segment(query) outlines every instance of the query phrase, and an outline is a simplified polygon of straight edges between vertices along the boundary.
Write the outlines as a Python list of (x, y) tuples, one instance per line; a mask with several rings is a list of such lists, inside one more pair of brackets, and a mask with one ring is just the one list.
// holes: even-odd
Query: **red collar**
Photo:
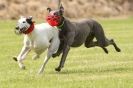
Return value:
[(28, 29), (26, 29), (28, 30), (24, 32), (24, 34), (28, 34), (32, 32), (34, 29), (34, 23), (32, 23)]

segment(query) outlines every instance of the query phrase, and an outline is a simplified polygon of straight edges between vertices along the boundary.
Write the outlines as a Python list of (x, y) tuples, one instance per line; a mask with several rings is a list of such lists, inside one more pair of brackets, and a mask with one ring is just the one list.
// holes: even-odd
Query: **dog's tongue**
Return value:
[(50, 24), (48, 25), (54, 26), (58, 26), (59, 24), (58, 19), (59, 21), (59, 17), (57, 16), (49, 16), (51, 15), (47, 16), (46, 21)]

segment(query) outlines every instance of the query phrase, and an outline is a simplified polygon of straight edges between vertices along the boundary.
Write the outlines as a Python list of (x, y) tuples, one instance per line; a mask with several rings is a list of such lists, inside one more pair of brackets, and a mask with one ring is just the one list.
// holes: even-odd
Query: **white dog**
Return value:
[(58, 30), (56, 28), (52, 27), (47, 23), (45, 23), (34, 25), (34, 22), (32, 20), (32, 16), (31, 16), (27, 18), (25, 17), (21, 17), (18, 21), (15, 31), (18, 34), (24, 34), (24, 45), (19, 55), (17, 55), (19, 56), (12, 58), (18, 62), (19, 66), (21, 69), (25, 69), (25, 67), (22, 61), (23, 61), (30, 50), (32, 49), (34, 50), (36, 54), (33, 58), (34, 59), (39, 58), (40, 54), (44, 52), (47, 48), (48, 50), (47, 55), (44, 60), (44, 62), (39, 71), (39, 73), (42, 73), (46, 64), (52, 55), (52, 54), (56, 53), (56, 52), (58, 49), (60, 42), (58, 35)]

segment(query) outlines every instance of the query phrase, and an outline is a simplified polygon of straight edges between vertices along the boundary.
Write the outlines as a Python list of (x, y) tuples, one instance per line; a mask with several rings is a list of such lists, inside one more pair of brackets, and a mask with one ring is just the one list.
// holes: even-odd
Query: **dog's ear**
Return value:
[(49, 12), (53, 11), (52, 10), (52, 9), (48, 7), (47, 10)]
[(27, 17), (27, 19), (32, 20), (32, 18), (34, 17), (31, 16)]
[(61, 3), (60, 8), (60, 12), (62, 16), (64, 12), (64, 8)]
[(26, 18), (27, 23), (32, 24), (32, 22), (33, 24), (32, 19), (34, 17), (30, 16)]

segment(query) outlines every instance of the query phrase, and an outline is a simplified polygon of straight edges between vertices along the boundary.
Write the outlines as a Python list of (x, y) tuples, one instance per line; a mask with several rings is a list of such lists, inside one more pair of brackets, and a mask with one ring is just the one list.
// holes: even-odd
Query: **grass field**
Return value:
[(67, 58), (67, 60), (64, 69), (59, 73), (54, 71), (55, 67), (57, 67), (60, 60), (60, 57), (55, 58), (50, 60), (47, 65), (45, 71), (46, 72), (41, 75), (37, 75), (38, 70), (42, 64), (44, 55), (41, 56), (41, 58), (35, 61), (31, 59), (32, 55), (34, 54), (33, 51), (29, 54), (24, 62), (26, 66), (26, 70), (20, 70), (17, 63), (16, 62), (12, 60), (12, 56), (16, 56), (20, 52), (22, 45), (23, 36), (18, 36), (14, 34), (14, 29), (16, 22), (14, 21), (0, 21), (0, 88), (133, 88), (133, 34), (133, 17), (128, 17), (130, 18), (122, 19), (107, 19), (99, 20), (99, 21), (103, 26), (107, 37), (110, 38), (114, 38), (119, 47), (121, 48), (122, 52), (118, 53), (114, 50), (113, 46), (108, 46), (109, 53), (108, 55), (104, 53), (102, 49), (97, 47), (93, 48), (87, 49), (83, 46), (79, 48), (72, 48)]

